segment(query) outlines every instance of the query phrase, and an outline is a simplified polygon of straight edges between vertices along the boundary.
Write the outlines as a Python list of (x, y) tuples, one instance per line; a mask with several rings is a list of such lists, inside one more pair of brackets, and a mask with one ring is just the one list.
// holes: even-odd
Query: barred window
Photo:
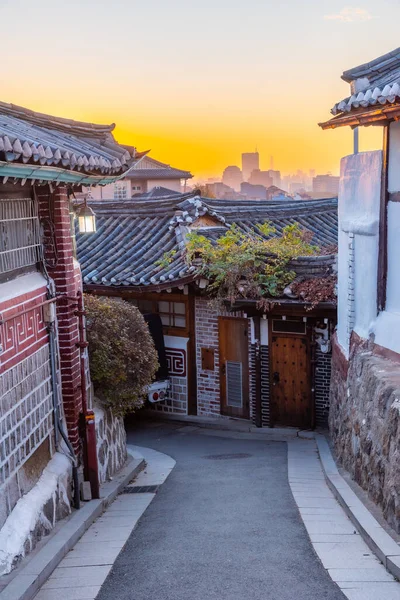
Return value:
[(0, 276), (6, 277), (15, 271), (35, 266), (40, 260), (40, 228), (38, 212), (38, 206), (36, 200), (29, 198), (23, 199), (0, 199)]
[(127, 197), (127, 187), (126, 182), (120, 181), (122, 182), (116, 182), (114, 185), (114, 198), (117, 199), (126, 199)]

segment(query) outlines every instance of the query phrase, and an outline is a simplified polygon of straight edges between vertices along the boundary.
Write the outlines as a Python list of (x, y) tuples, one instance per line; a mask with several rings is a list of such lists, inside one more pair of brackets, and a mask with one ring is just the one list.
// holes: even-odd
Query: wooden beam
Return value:
[(355, 127), (360, 126), (379, 125), (381, 126), (386, 124), (392, 120), (398, 120), (400, 117), (400, 104), (394, 104), (387, 106), (382, 106), (378, 108), (375, 105), (368, 108), (357, 108), (347, 113), (342, 113), (325, 122), (319, 123), (319, 125), (323, 130), (346, 126)]
[(380, 210), (379, 233), (378, 275), (377, 278), (377, 313), (385, 309), (386, 301), (387, 275), (387, 266), (388, 262), (387, 251), (387, 218), (388, 200), (389, 196), (388, 191), (388, 173), (389, 151), (390, 136), (389, 123), (384, 127), (383, 146), (383, 159), (381, 185)]

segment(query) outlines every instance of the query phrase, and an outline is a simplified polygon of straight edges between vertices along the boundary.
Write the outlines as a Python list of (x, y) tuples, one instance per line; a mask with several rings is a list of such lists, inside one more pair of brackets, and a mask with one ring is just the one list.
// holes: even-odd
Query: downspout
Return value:
[(59, 434), (62, 437), (69, 451), (72, 464), (72, 472), (74, 487), (74, 491), (73, 504), (76, 509), (80, 508), (79, 480), (78, 475), (78, 461), (72, 446), (64, 429), (60, 418), (59, 409), (58, 396), (57, 391), (58, 387), (56, 363), (55, 323), (54, 321), (48, 324), (49, 341), (50, 349), (51, 380), (52, 384), (52, 391), (53, 405), (55, 424), (55, 435), (56, 447), (59, 448)]

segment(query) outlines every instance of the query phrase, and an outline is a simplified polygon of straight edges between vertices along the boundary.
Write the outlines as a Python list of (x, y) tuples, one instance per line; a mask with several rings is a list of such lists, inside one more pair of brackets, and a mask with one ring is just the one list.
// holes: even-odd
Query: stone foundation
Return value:
[(348, 365), (338, 345), (334, 346), (331, 384), (329, 421), (331, 434), (338, 460), (360, 486), (364, 488), (375, 503), (380, 506), (389, 525), (400, 534), (400, 364), (388, 360), (374, 355), (365, 344), (354, 348)]
[(99, 477), (100, 483), (103, 483), (111, 478), (116, 472), (120, 470), (126, 461), (127, 457), (126, 440), (126, 435), (123, 418), (115, 417), (110, 409), (106, 409), (99, 404), (99, 401), (95, 401), (93, 409), (95, 413), (97, 448), (99, 471)]

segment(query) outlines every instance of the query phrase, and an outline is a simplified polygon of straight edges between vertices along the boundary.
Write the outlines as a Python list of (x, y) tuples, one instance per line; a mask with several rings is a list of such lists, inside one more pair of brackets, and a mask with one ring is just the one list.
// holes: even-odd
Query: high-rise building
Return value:
[(249, 180), (250, 176), (254, 170), (259, 170), (259, 152), (253, 152), (251, 153), (242, 153), (242, 167), (243, 181), (247, 182)]
[(235, 166), (229, 166), (225, 168), (223, 173), (222, 180), (224, 184), (232, 188), (236, 191), (240, 192), (240, 186), (242, 182), (242, 172), (239, 167)]
[(313, 178), (313, 186), (312, 190), (314, 194), (330, 196), (337, 196), (339, 188), (339, 177), (329, 174), (324, 175), (318, 175)]
[(279, 187), (281, 186), (281, 174), (279, 170), (275, 170), (271, 168), (267, 171), (269, 175), (272, 179), (272, 185)]
[(254, 169), (251, 174), (247, 182), (254, 185), (262, 185), (267, 188), (273, 185), (273, 178), (269, 175), (269, 171), (262, 171), (259, 169)]

